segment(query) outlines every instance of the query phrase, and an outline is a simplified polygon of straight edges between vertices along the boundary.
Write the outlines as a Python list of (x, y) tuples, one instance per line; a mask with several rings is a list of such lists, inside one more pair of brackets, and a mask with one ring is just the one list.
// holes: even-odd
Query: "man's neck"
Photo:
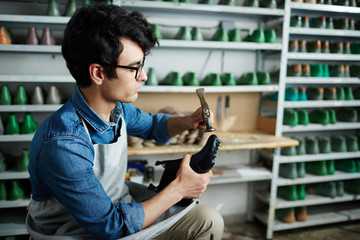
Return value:
[(87, 103), (99, 116), (105, 120), (105, 121), (110, 122), (110, 116), (112, 111), (115, 107), (115, 105), (116, 104), (107, 102), (102, 96), (99, 91), (97, 91), (92, 87), (89, 87), (85, 88), (80, 88), (80, 92), (81, 92), (84, 98)]

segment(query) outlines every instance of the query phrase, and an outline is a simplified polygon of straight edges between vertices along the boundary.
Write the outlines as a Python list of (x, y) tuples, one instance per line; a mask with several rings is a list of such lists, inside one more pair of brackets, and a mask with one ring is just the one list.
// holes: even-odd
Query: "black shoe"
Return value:
[[(220, 145), (220, 139), (215, 135), (211, 135), (208, 139), (204, 147), (197, 153), (191, 156), (190, 165), (194, 171), (201, 174), (209, 171), (213, 167), (215, 163), (215, 159), (217, 155), (218, 148)], [(167, 186), (171, 182), (176, 178), (176, 175), (182, 161), (182, 159), (177, 159), (175, 160), (156, 161), (155, 165), (162, 165), (164, 168), (164, 172), (161, 178), (159, 186), (152, 190), (159, 192)], [(191, 199), (184, 199), (177, 204), (185, 206), (189, 204), (194, 200)]]

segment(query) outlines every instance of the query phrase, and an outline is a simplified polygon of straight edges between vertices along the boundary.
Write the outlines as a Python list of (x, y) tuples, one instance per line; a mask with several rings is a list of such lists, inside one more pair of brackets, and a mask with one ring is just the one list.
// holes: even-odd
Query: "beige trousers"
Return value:
[(214, 209), (204, 205), (198, 204), (192, 209), (174, 225), (169, 229), (160, 235), (155, 238), (155, 240), (211, 240), (209, 239), (217, 240), (221, 240), (222, 238), (224, 227), (224, 222), (222, 216)]

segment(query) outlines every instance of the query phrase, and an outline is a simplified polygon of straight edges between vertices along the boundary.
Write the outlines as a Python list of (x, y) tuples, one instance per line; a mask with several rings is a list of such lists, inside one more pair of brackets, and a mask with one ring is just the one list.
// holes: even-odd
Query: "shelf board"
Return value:
[[(345, 54), (325, 53), (296, 53), (290, 52), (292, 53), (288, 53), (288, 59), (291, 60), (315, 60), (334, 61), (360, 61), (360, 54)], [(360, 33), (359, 36), (360, 38)]]
[[(252, 149), (268, 148), (272, 148), (292, 146), (298, 145), (298, 141), (290, 138), (284, 137), (278, 137), (258, 131), (254, 131), (250, 132), (216, 132), (217, 137), (222, 141), (221, 145), (219, 148), (220, 151), (229, 150)], [(128, 155), (134, 156), (135, 155), (145, 155), (178, 153), (193, 152), (197, 152), (203, 148), (199, 145), (164, 145), (162, 146), (148, 147), (136, 148), (132, 147), (128, 147)]]
[(347, 210), (339, 211), (339, 213), (344, 215), (348, 216), (350, 220), (359, 220), (360, 218), (360, 209), (353, 209), (351, 210)]
[(21, 216), (17, 214), (13, 214), (5, 216), (3, 215), (1, 216), (0, 225), (0, 236), (6, 236), (23, 235), (27, 235), (28, 233), (26, 229), (25, 222), (25, 216)]
[(301, 125), (293, 126), (284, 125), (282, 126), (283, 130), (283, 132), (301, 132), (320, 131), (325, 131), (340, 130), (359, 129), (360, 127), (360, 123), (358, 122), (338, 122), (335, 124), (331, 124), (325, 125), (312, 123), (306, 126)]
[[(349, 194), (345, 193), (343, 197), (338, 196), (334, 198), (326, 197), (318, 195), (306, 193), (306, 199), (304, 200), (290, 201), (283, 199), (279, 197), (276, 200), (275, 205), (275, 209), (280, 209), (294, 207), (309, 206), (327, 204), (342, 202), (346, 202), (351, 201), (360, 200), (360, 196), (352, 194)], [(270, 195), (268, 191), (261, 191), (256, 193), (256, 197), (266, 203), (269, 204)]]
[(310, 11), (315, 12), (313, 11), (322, 12), (328, 12), (346, 14), (359, 14), (360, 12), (360, 8), (358, 7), (354, 7), (335, 5), (320, 4), (304, 3), (299, 3), (291, 2), (289, 7), (293, 10), (301, 10)]
[(11, 44), (9, 45), (0, 45), (0, 52), (10, 52), (29, 53), (48, 53), (61, 54), (61, 46), (59, 45), (36, 45), (16, 44)]
[(252, 86), (248, 85), (226, 86), (163, 86), (165, 85), (157, 86), (149, 86), (145, 85), (141, 87), (141, 92), (167, 93), (171, 92), (174, 93), (192, 93), (196, 92), (196, 89), (200, 88), (204, 88), (206, 92), (212, 93), (216, 93), (239, 92), (274, 92), (279, 90), (279, 86), (277, 85), (260, 85)]
[[(331, 100), (309, 100), (305, 101), (284, 101), (283, 107), (286, 108), (323, 108), (348, 107), (359, 107), (360, 105), (360, 100)], [(272, 100), (268, 100), (266, 99), (261, 102), (265, 105), (270, 106), (277, 106), (277, 102)]]
[(277, 185), (280, 186), (294, 185), (301, 184), (306, 184), (322, 182), (336, 181), (343, 180), (347, 180), (360, 178), (360, 173), (348, 173), (341, 171), (335, 171), (335, 175), (330, 175), (320, 176), (314, 175), (307, 173), (305, 177), (303, 178), (292, 179), (288, 179), (280, 177), (278, 179)]
[(19, 171), (5, 171), (0, 173), (0, 180), (4, 180), (19, 179), (29, 179), (30, 176), (28, 172), (26, 171), (21, 172)]
[(271, 180), (272, 174), (268, 169), (260, 167), (242, 166), (230, 166), (232, 167), (225, 166), (219, 167), (215, 166), (212, 170), (213, 170), (214, 174), (211, 180), (210, 184), (221, 184), (236, 183), (243, 182), (262, 181)]
[(58, 75), (59, 76), (53, 75), (0, 75), (0, 82), (4, 82), (8, 83), (12, 82), (21, 83), (49, 83), (47, 84), (56, 83), (70, 83), (75, 84), (75, 80), (69, 75), (62, 75), (64, 76)]
[(279, 158), (279, 163), (283, 163), (302, 162), (319, 161), (323, 160), (327, 160), (331, 159), (332, 160), (347, 159), (360, 158), (360, 151), (356, 151), (358, 152), (335, 152), (323, 154), (311, 154), (301, 155), (291, 156), (287, 156), (281, 155), (283, 156), (277, 156), (278, 160)]
[(307, 101), (285, 101), (284, 104), (284, 108), (315, 108), (334, 107), (359, 107), (360, 105), (360, 100), (348, 100), (340, 101), (322, 100), (318, 100), (320, 101), (314, 100), (309, 100)]
[(15, 135), (0, 135), (0, 142), (31, 142), (34, 135), (35, 134), (19, 134)]
[(42, 23), (40, 24), (50, 25), (54, 24), (59, 25), (63, 25), (65, 26), (70, 19), (70, 17), (63, 16), (59, 16), (31, 15), (22, 15), (4, 14), (0, 14), (0, 22), (14, 23), (25, 24), (23, 23), (32, 24), (37, 24)]
[(195, 41), (175, 40), (165, 39), (160, 41), (160, 48), (188, 48), (205, 49), (209, 49), (232, 50), (247, 50), (251, 51), (256, 50), (275, 50), (279, 51), (283, 48), (281, 43), (265, 43), (243, 42), (231, 42), (209, 41)]
[[(302, 222), (298, 221), (297, 221), (293, 223), (285, 223), (280, 221), (276, 219), (274, 219), (274, 224), (273, 231), (278, 231), (294, 229), (305, 227), (320, 225), (333, 223), (349, 221), (349, 216), (345, 215), (340, 212), (329, 212), (331, 213), (312, 214), (308, 214), (307, 221)], [(259, 220), (265, 225), (267, 225), (268, 220), (268, 216), (266, 213), (262, 212), (256, 212), (255, 217)], [(358, 211), (356, 209), (356, 213), (354, 215), (358, 216), (360, 215)], [(355, 210), (351, 210), (352, 213)]]
[(222, 14), (243, 15), (253, 15), (254, 17), (265, 16), (284, 16), (284, 9), (257, 8), (240, 6), (230, 6), (222, 5), (204, 4), (182, 3), (160, 2), (155, 2), (132, 0), (115, 0), (113, 4), (118, 4), (126, 8), (146, 10), (166, 11), (167, 13), (171, 12), (182, 13), (199, 13), (203, 14), (208, 13)]
[[(185, 48), (208, 49), (233, 50), (245, 50), (249, 51), (262, 50), (267, 50), (280, 51), (282, 47), (282, 43), (264, 43), (242, 42), (239, 43), (235, 42), (229, 42), (207, 41), (196, 41), (174, 40), (160, 40), (160, 49), (165, 48)], [(37, 45), (15, 44), (10, 44), (8, 45), (0, 45), (0, 51), (2, 52), (39, 53), (52, 53), (61, 54), (61, 45)]]
[(318, 85), (323, 84), (360, 84), (360, 78), (354, 77), (347, 78), (331, 77), (286, 77), (286, 84), (314, 84)]
[(323, 36), (342, 37), (353, 37), (357, 38), (360, 37), (360, 31), (358, 30), (350, 30), (330, 29), (310, 28), (293, 27), (289, 27), (289, 34), (292, 35), (304, 35), (319, 36)]
[(57, 104), (51, 105), (53, 104), (36, 105), (32, 105), (28, 104), (30, 105), (0, 105), (0, 112), (54, 112), (58, 110), (62, 105), (63, 104)]
[(0, 201), (0, 209), (3, 208), (9, 208), (24, 207), (28, 206), (28, 205), (30, 201), (30, 199), (19, 199), (21, 200), (7, 201)]

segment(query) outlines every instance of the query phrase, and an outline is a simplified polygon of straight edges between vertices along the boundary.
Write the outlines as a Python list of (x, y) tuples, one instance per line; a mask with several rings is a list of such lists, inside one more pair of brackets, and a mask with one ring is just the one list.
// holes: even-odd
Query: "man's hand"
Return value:
[[(204, 122), (203, 121), (202, 109), (200, 106), (195, 112), (190, 115), (189, 120), (190, 123), (189, 123), (191, 127), (189, 128), (197, 128), (203, 131), (206, 129), (206, 126)], [(211, 117), (211, 122), (212, 120), (212, 115)]]
[[(197, 128), (203, 131), (206, 129), (205, 123), (203, 122), (202, 109), (200, 106), (195, 112), (188, 116), (174, 116), (168, 119), (167, 128), (169, 137), (172, 137), (183, 132), (183, 131), (188, 130), (192, 128)], [(210, 110), (211, 124), (212, 125), (213, 123), (213, 114)]]
[(191, 168), (190, 163), (191, 154), (185, 154), (175, 179), (161, 191), (153, 197), (146, 201), (142, 202), (144, 209), (145, 217), (142, 229), (146, 228), (156, 221), (164, 212), (179, 201), (184, 198), (192, 199), (193, 198), (199, 198), (206, 189), (210, 181), (210, 179), (213, 174), (211, 170), (209, 172), (202, 174), (197, 173)]
[(191, 154), (185, 154), (183, 158), (182, 162), (178, 171), (176, 179), (172, 183), (178, 185), (178, 189), (183, 198), (199, 198), (206, 189), (208, 184), (210, 183), (210, 179), (213, 174), (211, 170), (207, 173), (201, 174), (196, 173), (190, 166)]

